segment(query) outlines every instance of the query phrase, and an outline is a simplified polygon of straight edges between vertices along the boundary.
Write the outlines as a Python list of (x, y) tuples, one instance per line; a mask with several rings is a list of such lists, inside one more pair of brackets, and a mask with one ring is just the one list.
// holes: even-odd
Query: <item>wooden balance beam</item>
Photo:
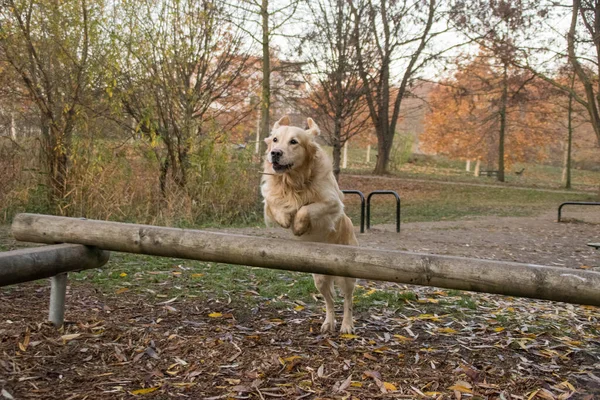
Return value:
[(101, 267), (109, 261), (109, 252), (93, 247), (77, 244), (60, 244), (33, 248), (28, 248), (0, 253), (0, 287), (15, 284), (46, 278), (51, 278), (51, 288), (49, 320), (58, 326), (62, 325), (64, 317), (64, 309), (67, 281), (67, 272)]
[(94, 246), (107, 250), (269, 268), (403, 283), (549, 300), (600, 306), (600, 276), (598, 272), (510, 262), (377, 249), (246, 236), (202, 231), (31, 214), (18, 214), (13, 221), (12, 229), (15, 239), (40, 243), (73, 243)]

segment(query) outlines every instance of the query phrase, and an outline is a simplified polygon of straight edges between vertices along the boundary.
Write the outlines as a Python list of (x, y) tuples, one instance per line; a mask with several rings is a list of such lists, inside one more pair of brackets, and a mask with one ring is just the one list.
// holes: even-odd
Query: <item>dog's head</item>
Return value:
[(265, 141), (267, 144), (267, 165), (270, 166), (275, 173), (282, 174), (288, 171), (297, 170), (307, 166), (314, 157), (318, 149), (318, 145), (314, 141), (315, 137), (319, 135), (320, 131), (315, 122), (310, 118), (307, 119), (308, 129), (305, 130), (298, 127), (289, 126), (290, 122), (288, 116), (284, 116), (274, 124), (271, 134)]

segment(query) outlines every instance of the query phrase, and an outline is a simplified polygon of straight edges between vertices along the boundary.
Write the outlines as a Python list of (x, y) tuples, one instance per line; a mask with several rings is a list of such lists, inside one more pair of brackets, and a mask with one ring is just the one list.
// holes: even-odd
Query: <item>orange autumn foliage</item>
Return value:
[[(426, 116), (424, 133), (420, 136), (421, 148), (427, 152), (441, 154), (458, 159), (480, 159), (489, 165), (497, 165), (497, 155), (500, 121), (501, 71), (497, 71), (484, 57), (479, 56), (451, 79), (445, 81), (432, 92), (430, 98), (431, 112)], [(559, 118), (565, 118), (548, 98), (553, 93), (549, 86), (543, 82), (534, 80), (515, 71), (510, 71), (508, 86), (507, 123), (505, 142), (505, 162), (508, 167), (514, 162), (540, 161), (547, 157), (550, 151), (557, 146), (560, 140)]]

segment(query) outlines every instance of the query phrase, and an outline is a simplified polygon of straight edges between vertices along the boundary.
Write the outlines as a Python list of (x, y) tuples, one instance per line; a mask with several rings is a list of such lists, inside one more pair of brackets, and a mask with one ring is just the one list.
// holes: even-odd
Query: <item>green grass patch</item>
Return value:
[[(419, 222), (453, 220), (483, 216), (514, 217), (535, 215), (547, 211), (555, 211), (560, 203), (567, 201), (596, 201), (597, 197), (593, 194), (576, 194), (549, 192), (536, 190), (504, 187), (488, 187), (436, 184), (436, 182), (411, 185), (403, 180), (374, 181), (371, 188), (364, 185), (358, 189), (366, 193), (375, 190), (378, 185), (386, 185), (386, 189), (395, 190), (401, 197), (401, 222)], [(371, 224), (395, 223), (396, 202), (392, 195), (373, 197), (371, 203)], [(357, 199), (353, 196), (346, 196), (346, 212), (355, 222), (359, 221), (360, 209)], [(344, 186), (349, 187), (350, 183), (344, 182)]]

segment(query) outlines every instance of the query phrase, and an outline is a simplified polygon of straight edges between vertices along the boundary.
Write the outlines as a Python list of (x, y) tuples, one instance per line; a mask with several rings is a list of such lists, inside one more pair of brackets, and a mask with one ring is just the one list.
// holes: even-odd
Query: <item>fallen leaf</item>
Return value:
[(448, 388), (448, 389), (456, 391), (463, 393), (472, 393), (472, 385), (467, 382), (461, 381), (456, 381), (454, 385)]
[(220, 318), (222, 317), (222, 313), (218, 312), (215, 312), (208, 314), (208, 317), (213, 318)]
[(576, 391), (575, 387), (570, 383), (568, 381), (564, 381), (557, 385), (557, 387), (562, 388), (566, 388), (571, 391)]
[(317, 376), (320, 378), (322, 378), (324, 375), (324, 365), (322, 365), (318, 368), (317, 372)]
[(136, 395), (142, 395), (151, 393), (159, 389), (161, 387), (159, 386), (155, 387), (153, 387), (138, 389), (131, 392), (131, 394)]
[(116, 294), (121, 294), (128, 291), (130, 289), (126, 288), (121, 288), (115, 291)]
[(204, 274), (202, 273), (195, 273), (190, 276), (193, 278), (199, 278), (204, 276)]
[(3, 388), (0, 392), (5, 399), (10, 400), (14, 400), (14, 398), (9, 392), (4, 389)]
[(65, 342), (79, 338), (82, 335), (79, 333), (75, 333), (77, 334), (71, 334), (63, 335), (62, 334), (61, 339)]
[(437, 329), (437, 332), (450, 334), (454, 334), (458, 332), (457, 331), (449, 327), (443, 327), (445, 328), (441, 328)]
[(352, 375), (349, 375), (347, 379), (342, 382), (338, 388), (333, 391), (337, 393), (338, 393), (345, 390), (351, 385), (351, 381)]
[(555, 400), (556, 398), (556, 396), (551, 392), (546, 389), (542, 388), (537, 392), (537, 396), (543, 399), (548, 400)]
[(126, 277), (128, 274), (124, 272), (123, 272), (118, 276), (122, 277)]
[(395, 385), (391, 383), (387, 382), (383, 382), (384, 387), (389, 391), (396, 391), (397, 389)]
[(156, 304), (159, 305), (166, 305), (172, 303), (178, 299), (178, 297), (176, 297), (169, 299), (169, 300), (158, 303)]
[(340, 338), (347, 339), (357, 339), (361, 337), (359, 336), (354, 334), (350, 334), (346, 333), (347, 334), (342, 334), (341, 333)]
[(376, 371), (372, 370), (368, 370), (363, 372), (363, 376), (366, 377), (371, 378), (375, 380), (382, 380), (382, 377), (380, 373)]

